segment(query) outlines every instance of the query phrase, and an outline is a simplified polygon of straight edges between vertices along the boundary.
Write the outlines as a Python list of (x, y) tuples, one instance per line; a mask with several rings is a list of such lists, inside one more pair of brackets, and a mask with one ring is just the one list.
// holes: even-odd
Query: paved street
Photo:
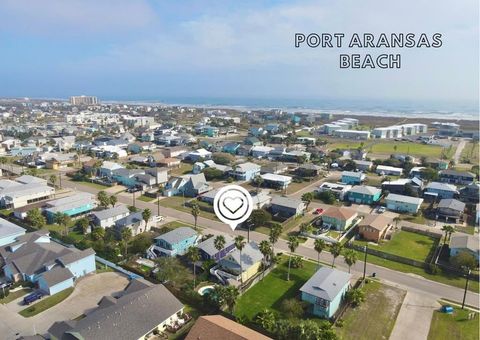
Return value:
[[(463, 296), (463, 289), (428, 280), (422, 277), (416, 275), (394, 271), (387, 268), (371, 264), (367, 264), (367, 276), (374, 272), (379, 278), (399, 287), (414, 291), (421, 293), (426, 293), (456, 301), (461, 301)], [(199, 217), (198, 220), (198, 226), (206, 229), (205, 233), (217, 234), (219, 233), (235, 235), (241, 234), (247, 237), (247, 232), (242, 230), (236, 230), (232, 232), (229, 226), (221, 222)], [(161, 215), (168, 216), (186, 222), (193, 224), (194, 220), (191, 214), (173, 209), (169, 208), (161, 207)], [(295, 253), (316, 260), (317, 254), (314, 249), (306, 247), (305, 245), (300, 245)], [(96, 194), (99, 190), (92, 187), (79, 185), (65, 180), (64, 185), (68, 187), (77, 187), (77, 189)], [(157, 212), (157, 205), (153, 203), (136, 200), (136, 207), (143, 209), (148, 208), (155, 213)], [(473, 306), (479, 307), (479, 295), (472, 292), (468, 292), (467, 297), (467, 303)], [(132, 194), (122, 193), (117, 195), (119, 202), (130, 205), (132, 204)], [(249, 239), (259, 242), (264, 239), (268, 239), (267, 235), (251, 231)], [(276, 251), (288, 252), (288, 246), (285, 240), (280, 239), (276, 245)], [(363, 262), (359, 260), (353, 268), (352, 266), (352, 272), (359, 274), (363, 273)], [(328, 263), (332, 263), (332, 256), (324, 251), (321, 255), (321, 261)], [(343, 263), (343, 259), (340, 256), (336, 261), (336, 266), (343, 269), (348, 270), (347, 266)]]

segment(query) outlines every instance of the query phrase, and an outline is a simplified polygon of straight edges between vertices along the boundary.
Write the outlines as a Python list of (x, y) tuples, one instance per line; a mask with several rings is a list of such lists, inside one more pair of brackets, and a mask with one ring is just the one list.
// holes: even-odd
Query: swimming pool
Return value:
[(214, 286), (212, 285), (208, 285), (210, 286), (205, 286), (198, 289), (198, 293), (203, 296), (204, 295), (208, 293), (209, 293), (214, 290)]

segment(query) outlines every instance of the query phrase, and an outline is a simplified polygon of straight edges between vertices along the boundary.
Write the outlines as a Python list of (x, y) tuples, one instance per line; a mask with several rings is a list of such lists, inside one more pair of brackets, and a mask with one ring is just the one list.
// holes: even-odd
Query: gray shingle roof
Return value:
[(88, 249), (77, 251), (75, 251), (63, 256), (58, 259), (62, 264), (67, 265), (74, 262), (78, 261), (84, 258), (95, 254), (95, 252), (92, 248), (88, 248)]
[(381, 190), (375, 187), (371, 186), (362, 185), (360, 186), (355, 186), (351, 189), (348, 191), (350, 192), (369, 195), (374, 195), (382, 192), (381, 191)]
[(19, 233), (25, 233), (25, 229), (21, 227), (2, 218), (0, 218), (0, 239), (6, 237), (18, 234)]
[(303, 204), (303, 202), (299, 199), (295, 199), (287, 197), (278, 196), (274, 196), (272, 199), (271, 204), (290, 208), (297, 209), (299, 205)]
[(74, 276), (71, 271), (67, 268), (60, 267), (56, 267), (51, 270), (44, 273), (42, 276), (46, 282), (49, 288), (57, 284), (65, 281), (74, 277)]
[[(206, 240), (198, 244), (198, 248), (202, 250), (209, 255), (212, 256), (219, 252), (215, 247), (214, 243), (215, 237), (211, 237)], [(231, 236), (227, 235), (224, 235), (225, 240), (225, 244), (224, 249), (227, 248), (233, 244), (234, 244), (234, 240)]]
[(439, 202), (438, 207), (439, 208), (447, 208), (462, 212), (465, 210), (465, 203), (455, 199), (443, 199)]
[(336, 297), (346, 284), (348, 284), (351, 278), (350, 274), (339, 270), (326, 267), (322, 267), (300, 288), (300, 292), (301, 291), (314, 296), (319, 297), (328, 301), (332, 301)]
[(463, 249), (468, 249), (475, 252), (478, 252), (480, 247), (479, 246), (479, 237), (462, 233), (454, 233), (451, 237), (450, 244), (450, 248)]
[(169, 243), (170, 244), (175, 244), (182, 241), (195, 235), (197, 235), (196, 231), (189, 227), (180, 227), (173, 230), (162, 235), (156, 237), (155, 239), (161, 239)]

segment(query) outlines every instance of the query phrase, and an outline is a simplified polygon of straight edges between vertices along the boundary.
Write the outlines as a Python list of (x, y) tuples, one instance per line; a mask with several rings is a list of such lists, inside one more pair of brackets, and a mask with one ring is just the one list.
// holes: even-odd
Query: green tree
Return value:
[(217, 153), (213, 153), (212, 158), (215, 163), (223, 165), (228, 165), (234, 162), (235, 161), (235, 157), (232, 155), (228, 153), (219, 152)]
[(458, 254), (450, 258), (450, 263), (451, 261), (452, 265), (465, 271), (472, 270), (476, 269), (478, 265), (478, 262), (473, 255), (465, 251), (460, 251)]
[(271, 244), (267, 241), (266, 240), (262, 240), (259, 245), (259, 249), (263, 256), (264, 266), (264, 273), (269, 261), (268, 262), (268, 258), (272, 252), (272, 248)]
[(109, 204), (113, 207), (111, 208), (115, 207), (115, 206), (117, 202), (118, 201), (116, 196), (115, 195), (111, 195), (109, 198)]
[(301, 234), (309, 234), (311, 232), (312, 228), (311, 224), (309, 223), (302, 223), (299, 228), (300, 235)]
[(145, 222), (145, 230), (147, 230), (148, 226), (148, 222), (152, 216), (152, 213), (150, 209), (147, 208), (142, 211), (142, 218)]
[(271, 225), (269, 236), (269, 241), (271, 242), (272, 246), (272, 251), (274, 251), (275, 245), (279, 238), (282, 232), (283, 228), (281, 224), (276, 223)]
[(145, 253), (148, 248), (150, 247), (151, 243), (151, 239), (149, 235), (147, 234), (141, 233), (143, 234), (136, 235), (133, 239), (130, 246), (130, 251), (135, 254), (140, 253)]
[[(258, 196), (259, 189), (263, 183), (264, 181), (262, 177), (258, 175), (254, 177), (253, 182), (256, 186), (256, 192)], [(259, 203), (260, 205), (260, 202)]]
[(266, 211), (262, 209), (256, 209), (254, 210), (253, 210), (249, 219), (253, 224), (255, 228), (257, 227), (264, 226), (269, 222), (270, 222), (272, 218), (271, 214)]
[(50, 175), (49, 179), (49, 183), (54, 187), (56, 187), (57, 177), (55, 174), (51, 174), (53, 175)]
[(182, 264), (178, 258), (174, 257), (160, 257), (155, 260), (158, 269), (156, 277), (160, 282), (166, 282), (173, 287), (180, 288), (184, 286), (189, 280), (189, 273), (186, 267)]
[(193, 277), (194, 275), (193, 282), (193, 286), (195, 289), (196, 285), (196, 262), (200, 260), (200, 253), (198, 248), (191, 246), (193, 247), (189, 247), (187, 251), (187, 257), (192, 264), (193, 268)]
[(99, 191), (97, 194), (97, 199), (102, 207), (105, 208), (107, 208), (110, 204), (110, 199), (106, 192), (104, 191)]
[(314, 242), (314, 248), (317, 253), (317, 258), (318, 268), (320, 268), (320, 255), (322, 251), (326, 248), (326, 244), (324, 240), (320, 239), (316, 239)]
[(197, 202), (193, 202), (191, 206), (191, 215), (193, 216), (194, 220), (195, 231), (196, 229), (197, 231), (197, 223), (198, 217), (200, 213), (200, 208)]
[[(294, 254), (299, 245), (299, 241), (297, 237), (295, 236), (289, 236), (288, 241), (288, 246), (291, 253)], [(291, 280), (290, 279), (290, 272), (291, 262), (292, 256), (289, 256), (288, 269), (287, 277), (287, 281)]]
[(219, 252), (224, 249), (226, 242), (225, 237), (222, 235), (217, 235), (214, 240), (214, 246), (218, 252)]
[(304, 193), (301, 198), (305, 205), (306, 209), (307, 212), (309, 207), (309, 206), (314, 198), (314, 194), (311, 192), (306, 192), (308, 193)]
[(256, 323), (269, 332), (271, 332), (274, 330), (276, 323), (276, 317), (274, 313), (270, 310), (266, 309), (264, 309), (256, 316), (255, 321)]
[(357, 259), (357, 253), (352, 249), (348, 249), (344, 251), (344, 260), (346, 264), (347, 264), (349, 269), (349, 274), (352, 266), (356, 263)]
[(71, 221), (71, 218), (66, 214), (61, 212), (57, 212), (54, 216), (54, 222), (58, 224), (59, 225), (64, 227), (64, 234), (65, 236), (68, 235), (68, 226)]
[(319, 199), (326, 204), (330, 204), (330, 205), (335, 203), (336, 199), (335, 195), (331, 192), (329, 191), (325, 191), (317, 194), (318, 199)]
[(134, 213), (138, 211), (138, 209), (136, 207), (132, 206), (128, 206), (128, 209), (130, 213)]
[(76, 223), (77, 228), (80, 229), (83, 234), (86, 234), (88, 230), (89, 225), (90, 223), (87, 217), (83, 217), (83, 218), (78, 219)]
[(354, 306), (358, 306), (359, 305), (365, 300), (365, 296), (364, 291), (358, 288), (356, 288), (349, 290), (346, 294), (346, 300)]
[(39, 229), (44, 228), (46, 225), (46, 219), (42, 214), (39, 208), (33, 208), (27, 212), (26, 219), (34, 228)]
[(97, 241), (102, 240), (105, 236), (105, 229), (104, 229), (100, 227), (96, 227), (92, 232), (92, 236), (93, 240)]
[(222, 294), (222, 298), (224, 302), (225, 302), (230, 313), (231, 314), (233, 315), (235, 304), (236, 306), (237, 299), (239, 295), (239, 289), (233, 286), (228, 286), (223, 289)]
[(207, 181), (210, 181), (218, 179), (222, 179), (224, 176), (224, 172), (221, 171), (221, 170), (214, 168), (210, 168), (210, 167), (203, 170), (203, 174), (204, 174)]
[(124, 244), (124, 250), (125, 252), (124, 255), (126, 259), (128, 252), (128, 244), (132, 237), (132, 231), (131, 229), (126, 227), (121, 230), (121, 238)]
[(444, 225), (441, 230), (444, 232), (444, 245), (450, 239), (451, 235), (455, 232), (455, 228), (449, 225)]
[(281, 304), (281, 309), (284, 314), (289, 318), (300, 318), (303, 314), (304, 312), (302, 303), (298, 300), (294, 298), (289, 298), (291, 299), (285, 299)]
[(339, 242), (335, 242), (337, 243), (333, 243), (330, 247), (330, 252), (332, 255), (333, 256), (332, 267), (333, 269), (335, 262), (336, 258), (340, 255), (343, 249), (343, 245)]
[(240, 256), (240, 265), (241, 271), (240, 275), (241, 279), (241, 283), (243, 284), (243, 270), (242, 251), (246, 244), (245, 238), (243, 236), (239, 235), (235, 237), (234, 242), (236, 249), (239, 250)]

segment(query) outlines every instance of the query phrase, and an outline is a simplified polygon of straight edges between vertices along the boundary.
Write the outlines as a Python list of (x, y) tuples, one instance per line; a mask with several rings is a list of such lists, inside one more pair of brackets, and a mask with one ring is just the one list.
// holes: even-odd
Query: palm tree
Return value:
[(214, 240), (214, 246), (217, 250), (219, 252), (223, 250), (225, 246), (226, 242), (225, 237), (222, 235), (217, 235)]
[(334, 266), (334, 265), (336, 258), (340, 255), (343, 248), (343, 245), (339, 242), (335, 242), (337, 243), (333, 243), (330, 248), (330, 253), (332, 254), (333, 258), (332, 265), (332, 269)]
[(443, 242), (444, 246), (451, 235), (455, 230), (452, 226), (448, 225), (444, 225), (441, 230), (445, 233), (444, 240), (444, 244)]
[(265, 272), (267, 261), (268, 256), (271, 254), (272, 250), (271, 244), (267, 241), (266, 240), (262, 240), (259, 245), (259, 249), (263, 256), (264, 264), (264, 266), (263, 275)]
[(314, 197), (313, 193), (311, 192), (307, 192), (302, 195), (301, 200), (304, 202), (305, 206), (305, 210), (308, 211), (308, 208)]
[(151, 210), (147, 208), (142, 211), (142, 218), (145, 222), (145, 230), (147, 230), (148, 225), (148, 221), (149, 221), (152, 215)]
[(352, 266), (356, 263), (357, 259), (357, 253), (352, 249), (347, 249), (344, 253), (344, 260), (347, 265), (348, 265), (349, 269), (349, 274)]
[(62, 226), (66, 229), (64, 229), (65, 236), (68, 235), (68, 224), (70, 223), (71, 219), (67, 214), (61, 212), (57, 212), (54, 216), (54, 222), (61, 226)]
[(229, 312), (233, 315), (234, 308), (236, 303), (236, 301), (239, 295), (239, 289), (233, 286), (228, 286), (223, 289), (222, 290), (222, 296), (223, 300), (227, 305)]
[(242, 255), (242, 251), (246, 244), (246, 242), (244, 237), (240, 235), (237, 235), (234, 240), (235, 246), (239, 251), (240, 255), (240, 259), (241, 277), (241, 282), (243, 285), (243, 266)]
[(115, 206), (117, 202), (117, 197), (115, 195), (111, 195), (109, 199), (110, 203), (110, 205), (113, 207), (111, 208), (115, 207)]
[(263, 183), (264, 181), (262, 177), (258, 175), (254, 177), (253, 181), (256, 186), (256, 193), (258, 196), (259, 188)]
[(302, 223), (299, 228), (300, 235), (301, 234), (308, 234), (311, 230), (311, 225), (308, 223)]
[(193, 202), (191, 206), (191, 215), (193, 216), (194, 220), (194, 227), (196, 231), (197, 229), (197, 220), (200, 213), (200, 209), (198, 204), (197, 202)]
[(320, 268), (320, 253), (325, 249), (326, 245), (324, 240), (320, 239), (316, 239), (314, 243), (314, 248), (317, 253), (317, 258), (318, 268)]
[(199, 250), (197, 247), (193, 247), (193, 246), (188, 248), (187, 254), (186, 254), (188, 259), (192, 262), (193, 268), (194, 279), (193, 280), (193, 286), (195, 289), (196, 283), (196, 267), (195, 263), (200, 260), (200, 255)]
[(52, 174), (49, 178), (50, 185), (51, 183), (54, 188), (56, 185), (57, 177), (56, 175)]
[(281, 225), (277, 223), (276, 223), (272, 225), (270, 229), (269, 240), (271, 242), (272, 246), (272, 251), (274, 251), (275, 245), (279, 238), (283, 229)]
[[(299, 245), (299, 241), (297, 237), (295, 236), (290, 236), (288, 239), (288, 245), (290, 252), (294, 254), (296, 250)], [(292, 256), (289, 256), (288, 269), (287, 277), (287, 281), (291, 280), (290, 279), (290, 272), (291, 260)]]
[(256, 322), (264, 329), (268, 331), (269, 331), (273, 330), (276, 325), (276, 316), (271, 310), (265, 309), (259, 313), (256, 318)]
[(132, 232), (130, 228), (123, 228), (121, 232), (121, 237), (124, 243), (125, 249), (125, 258), (127, 257), (128, 245), (128, 243), (132, 237)]
[(395, 229), (399, 228), (398, 227), (398, 222), (402, 220), (401, 219), (399, 216), (396, 216), (393, 220), (395, 223)]

